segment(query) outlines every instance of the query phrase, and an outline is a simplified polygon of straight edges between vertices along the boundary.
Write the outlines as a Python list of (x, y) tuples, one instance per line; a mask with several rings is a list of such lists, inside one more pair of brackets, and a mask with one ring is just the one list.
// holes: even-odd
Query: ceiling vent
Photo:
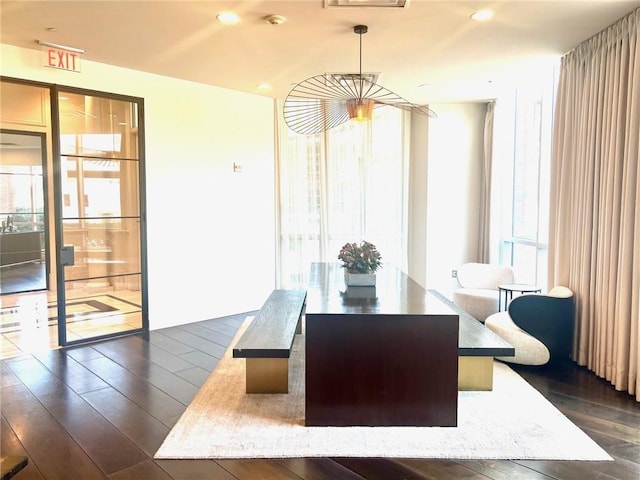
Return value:
[(367, 7), (390, 8), (408, 8), (409, 0), (324, 0), (324, 8), (353, 7)]

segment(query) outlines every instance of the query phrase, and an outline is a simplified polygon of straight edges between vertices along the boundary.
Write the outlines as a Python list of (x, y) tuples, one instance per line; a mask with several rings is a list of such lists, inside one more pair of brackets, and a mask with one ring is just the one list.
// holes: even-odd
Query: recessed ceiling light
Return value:
[(490, 10), (481, 10), (472, 14), (470, 18), (473, 20), (478, 21), (487, 21), (493, 18), (494, 14), (494, 12)]
[(216, 17), (217, 20), (222, 23), (228, 25), (238, 23), (240, 20), (240, 18), (236, 13), (232, 12), (220, 12)]
[(260, 90), (267, 90), (271, 89), (271, 85), (267, 83), (261, 83), (257, 85), (257, 89)]

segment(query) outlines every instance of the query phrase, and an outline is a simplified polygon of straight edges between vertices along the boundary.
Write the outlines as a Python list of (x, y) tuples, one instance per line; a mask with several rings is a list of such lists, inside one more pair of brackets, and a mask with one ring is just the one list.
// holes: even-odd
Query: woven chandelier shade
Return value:
[(351, 120), (362, 121), (367, 121), (372, 118), (373, 110), (375, 103), (372, 99), (364, 99), (360, 100), (353, 99), (347, 100), (347, 104), (346, 104), (349, 117)]
[(333, 128), (352, 119), (358, 121), (366, 121), (372, 119), (374, 108), (387, 105), (412, 111), (432, 117), (436, 117), (435, 113), (426, 106), (422, 106), (411, 103), (393, 92), (375, 83), (362, 74), (362, 35), (368, 31), (365, 25), (356, 25), (353, 31), (360, 36), (360, 72), (356, 74), (323, 74), (314, 76), (296, 84), (287, 97), (284, 104), (284, 119), (289, 128), (299, 134), (316, 134)]

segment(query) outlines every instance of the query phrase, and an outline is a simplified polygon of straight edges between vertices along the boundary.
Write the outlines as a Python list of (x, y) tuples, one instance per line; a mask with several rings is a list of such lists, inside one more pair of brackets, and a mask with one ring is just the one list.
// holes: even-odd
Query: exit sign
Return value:
[(43, 48), (44, 58), (44, 66), (64, 70), (76, 72), (80, 72), (80, 56), (78, 53), (50, 47)]

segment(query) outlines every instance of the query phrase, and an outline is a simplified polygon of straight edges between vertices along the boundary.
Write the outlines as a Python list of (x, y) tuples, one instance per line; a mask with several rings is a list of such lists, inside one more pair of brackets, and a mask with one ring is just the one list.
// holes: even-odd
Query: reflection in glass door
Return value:
[(45, 200), (43, 179), (45, 138), (44, 133), (15, 131), (2, 129), (0, 135), (0, 295), (16, 294), (47, 289), (47, 277), (48, 267), (46, 243)]
[(58, 95), (60, 142), (60, 188), (56, 200), (60, 220), (58, 224), (59, 266), (62, 274), (58, 278), (59, 291), (64, 291), (64, 301), (59, 301), (58, 316), (60, 344), (65, 345), (111, 336), (147, 328), (145, 301), (146, 282), (143, 273), (143, 231), (140, 186), (141, 174), (140, 143), (138, 125), (141, 106), (136, 100), (95, 96), (61, 91)]

